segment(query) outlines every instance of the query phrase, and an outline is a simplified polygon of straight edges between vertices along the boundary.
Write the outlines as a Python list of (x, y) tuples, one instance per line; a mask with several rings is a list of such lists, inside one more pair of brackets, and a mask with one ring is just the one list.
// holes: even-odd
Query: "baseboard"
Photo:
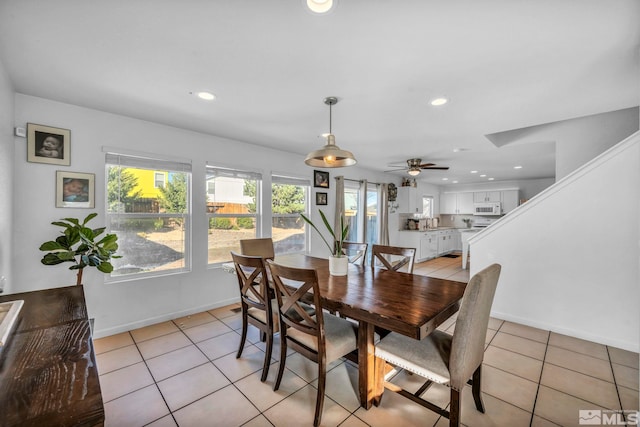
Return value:
[(96, 339), (121, 333), (163, 322), (198, 313), (222, 307), (239, 302), (239, 298), (235, 297), (227, 300), (219, 301), (214, 304), (195, 307), (175, 312), (168, 313), (153, 317), (112, 327), (106, 328), (96, 329), (93, 334), (93, 338)]

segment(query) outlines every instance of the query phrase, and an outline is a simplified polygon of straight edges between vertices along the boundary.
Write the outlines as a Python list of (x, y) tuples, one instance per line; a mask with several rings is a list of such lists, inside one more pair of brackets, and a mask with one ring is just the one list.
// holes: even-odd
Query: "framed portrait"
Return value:
[(29, 123), (27, 125), (27, 161), (31, 162), (52, 164), (66, 166), (70, 166), (70, 130)]
[(316, 195), (316, 205), (327, 205), (327, 193), (321, 192), (317, 192)]
[(314, 170), (314, 187), (327, 188), (329, 188), (329, 172)]
[(63, 208), (95, 208), (95, 195), (94, 191), (95, 185), (95, 175), (90, 173), (82, 173), (63, 171), (56, 171), (56, 207)]

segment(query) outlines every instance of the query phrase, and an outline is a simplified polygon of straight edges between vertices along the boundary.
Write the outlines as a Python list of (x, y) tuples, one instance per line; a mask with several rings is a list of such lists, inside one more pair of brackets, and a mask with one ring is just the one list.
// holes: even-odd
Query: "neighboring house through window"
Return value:
[(272, 224), (271, 235), (274, 242), (275, 254), (304, 253), (307, 248), (307, 235), (304, 221), (300, 218), (300, 213), (308, 214), (310, 187), (310, 180), (291, 177), (272, 175)]

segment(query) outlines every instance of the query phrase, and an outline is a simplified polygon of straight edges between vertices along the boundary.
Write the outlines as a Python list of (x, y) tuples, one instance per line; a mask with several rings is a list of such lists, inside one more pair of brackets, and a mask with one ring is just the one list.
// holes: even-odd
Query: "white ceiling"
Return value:
[[(327, 96), (338, 96), (339, 102), (333, 109), (333, 130), (339, 147), (352, 151), (362, 167), (383, 171), (391, 164), (415, 157), (452, 168), (448, 171), (424, 171), (418, 178), (441, 185), (443, 176), (462, 184), (483, 181), (491, 176), (497, 180), (554, 177), (554, 142), (494, 146), (484, 135), (637, 106), (639, 92), (640, 2), (636, 0), (471, 0), (467, 1), (405, 0), (336, 0), (337, 6), (327, 15), (315, 15), (306, 9), (304, 0), (273, 1), (259, 0), (125, 0), (103, 1), (71, 0), (0, 0), (0, 57), (18, 92), (304, 154), (325, 144), (320, 134), (328, 131), (328, 108), (322, 101)], [(214, 102), (204, 102), (189, 93), (209, 89), (218, 96)], [(441, 108), (431, 107), (429, 100), (444, 95), (451, 101)], [(455, 154), (453, 148), (468, 149)]]

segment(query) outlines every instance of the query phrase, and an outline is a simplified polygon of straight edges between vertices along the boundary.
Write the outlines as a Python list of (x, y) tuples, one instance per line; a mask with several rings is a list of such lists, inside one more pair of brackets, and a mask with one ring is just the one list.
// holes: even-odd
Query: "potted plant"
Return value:
[(340, 233), (336, 234), (330, 225), (324, 213), (320, 210), (318, 210), (325, 226), (333, 238), (333, 245), (330, 245), (321, 232), (310, 219), (303, 214), (300, 214), (304, 221), (308, 223), (314, 230), (316, 230), (328, 248), (331, 254), (329, 261), (329, 266), (330, 274), (336, 276), (342, 276), (347, 275), (348, 267), (348, 258), (343, 251), (343, 244), (348, 234), (349, 226), (344, 224), (344, 219), (342, 215), (340, 217)]
[(468, 228), (471, 228), (472, 224), (471, 223), (472, 220), (469, 218), (465, 218), (461, 220), (466, 224), (467, 229)]
[(76, 286), (82, 284), (83, 269), (88, 266), (93, 267), (104, 273), (110, 273), (113, 269), (113, 265), (109, 262), (111, 258), (122, 258), (114, 254), (118, 247), (116, 234), (107, 234), (97, 242), (96, 238), (104, 232), (105, 227), (91, 229), (85, 225), (98, 214), (92, 212), (81, 222), (75, 218), (64, 218), (59, 221), (52, 222), (52, 224), (64, 228), (63, 233), (54, 240), (43, 243), (39, 249), (43, 251), (48, 251), (40, 261), (46, 265), (55, 265), (67, 262), (73, 263), (69, 270), (78, 270)]

